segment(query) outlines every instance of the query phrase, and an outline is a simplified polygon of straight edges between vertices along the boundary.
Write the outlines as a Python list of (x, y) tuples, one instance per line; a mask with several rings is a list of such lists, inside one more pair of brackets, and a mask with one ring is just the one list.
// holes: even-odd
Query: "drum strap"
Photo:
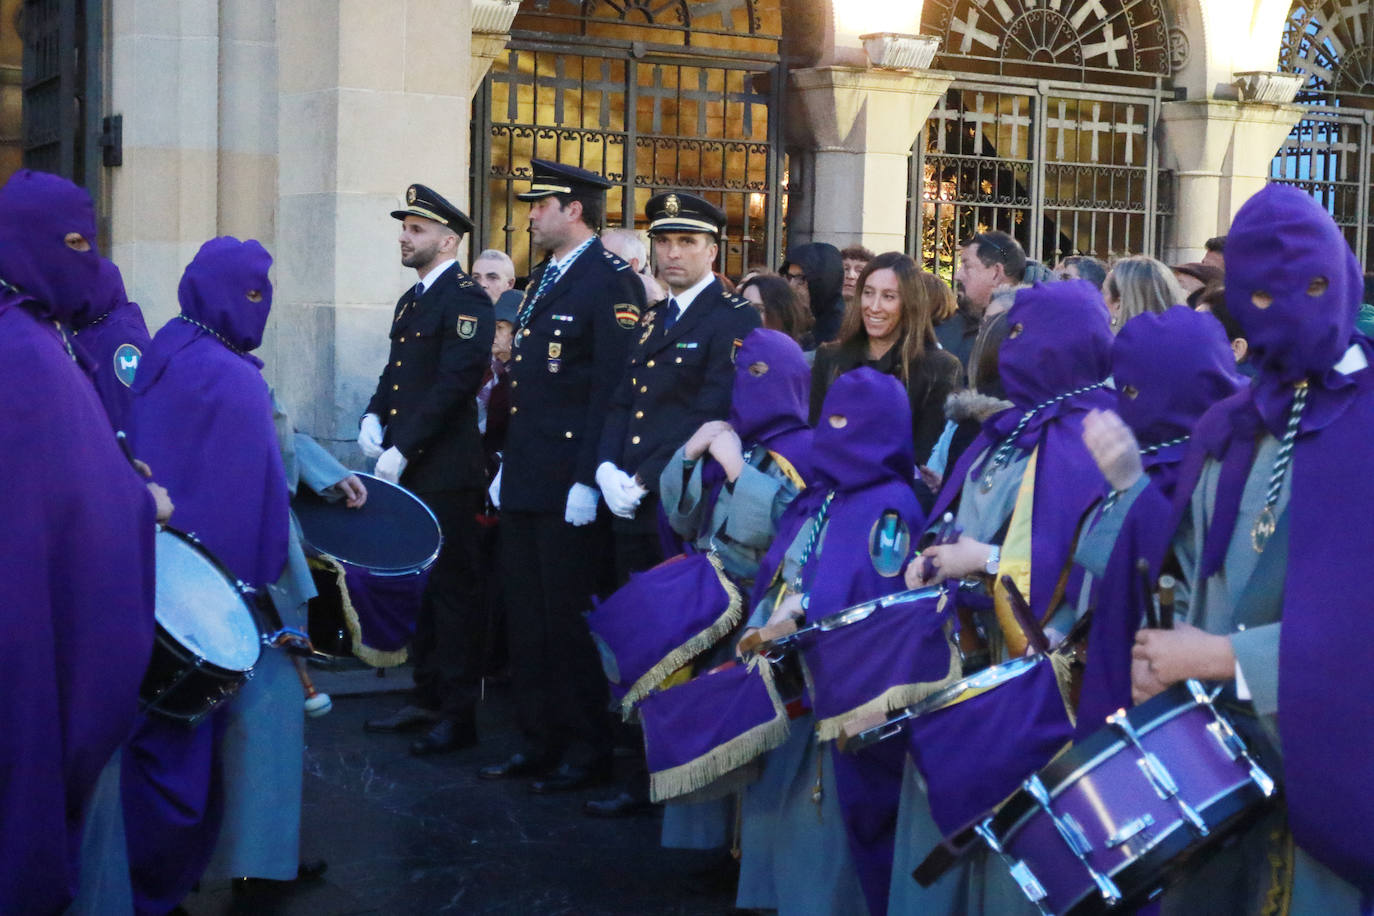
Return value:
[(1270, 870), (1268, 887), (1261, 902), (1260, 916), (1289, 916), (1292, 900), (1294, 860), (1294, 843), (1292, 834), (1285, 822), (1273, 827), (1267, 838), (1267, 860)]

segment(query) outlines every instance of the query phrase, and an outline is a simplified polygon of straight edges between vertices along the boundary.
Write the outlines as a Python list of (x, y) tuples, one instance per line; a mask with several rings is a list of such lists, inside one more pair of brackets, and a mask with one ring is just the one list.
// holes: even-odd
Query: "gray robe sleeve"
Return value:
[(294, 436), (295, 454), (300, 481), (316, 493), (321, 493), (354, 473), (344, 466), (312, 438), (304, 433), (296, 432)]
[(796, 487), (783, 477), (770, 474), (746, 464), (734, 484), (724, 534), (732, 541), (760, 551), (766, 550), (774, 535), (776, 520), (798, 492)]
[(685, 459), (685, 442), (670, 458), (665, 465), (659, 479), (660, 501), (670, 525), (677, 534), (687, 540), (694, 541), (701, 529), (704, 506), (702, 479), (702, 460), (697, 461), (684, 484), (683, 463)]

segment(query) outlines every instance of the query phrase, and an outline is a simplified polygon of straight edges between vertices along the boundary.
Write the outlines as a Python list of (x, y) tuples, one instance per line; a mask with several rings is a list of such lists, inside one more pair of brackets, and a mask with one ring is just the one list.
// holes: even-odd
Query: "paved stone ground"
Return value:
[(545, 798), (528, 793), (524, 782), (484, 782), (475, 776), (480, 765), (503, 759), (517, 748), (508, 690), (491, 689), (479, 712), (481, 747), (419, 760), (408, 755), (409, 735), (371, 735), (361, 730), (364, 720), (395, 710), (402, 697), (365, 691), (400, 688), (406, 676), (375, 679), (370, 672), (349, 672), (349, 678), (325, 675), (316, 681), (335, 696), (334, 710), (323, 718), (308, 720), (302, 844), (305, 858), (326, 858), (330, 867), (323, 879), (290, 892), (235, 897), (225, 882), (207, 884), (184, 905), (195, 916), (247, 913), (292, 916), (344, 916), (348, 914), (653, 914), (692, 916), (729, 912), (733, 895), (703, 896), (688, 889), (686, 875), (711, 861), (705, 853), (662, 849), (658, 842), (661, 822), (656, 816), (604, 821), (581, 815), (582, 800), (611, 794), (605, 788)]

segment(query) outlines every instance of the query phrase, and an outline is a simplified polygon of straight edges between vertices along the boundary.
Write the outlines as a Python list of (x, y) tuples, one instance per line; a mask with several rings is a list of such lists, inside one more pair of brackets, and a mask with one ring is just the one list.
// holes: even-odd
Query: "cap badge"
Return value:
[(675, 218), (679, 216), (681, 211), (680, 202), (676, 194), (671, 194), (665, 199), (664, 206), (665, 215), (671, 218)]
[(407, 204), (414, 204), (417, 196), (415, 187), (412, 185), (407, 190), (406, 196)]

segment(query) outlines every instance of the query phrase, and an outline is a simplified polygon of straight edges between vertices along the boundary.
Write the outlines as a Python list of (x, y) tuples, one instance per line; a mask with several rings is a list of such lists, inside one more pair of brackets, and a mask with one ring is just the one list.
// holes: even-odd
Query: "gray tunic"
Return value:
[[(1192, 497), (1191, 549), (1184, 555), (1184, 576), (1195, 583), (1188, 621), (1212, 634), (1228, 634), (1259, 723), (1277, 753), (1265, 762), (1273, 769), (1281, 754), (1277, 729), (1278, 703), (1278, 659), (1282, 609), (1282, 590), (1261, 594), (1241, 606), (1247, 583), (1260, 562), (1286, 565), (1289, 545), (1277, 537), (1270, 540), (1262, 555), (1253, 549), (1251, 530), (1262, 509), (1278, 446), (1277, 440), (1267, 435), (1261, 442), (1242, 494), (1236, 525), (1221, 569), (1204, 581), (1196, 582), (1198, 559), (1213, 513), (1221, 464), (1209, 462)], [(1161, 914), (1259, 913), (1275, 877), (1273, 861), (1283, 861), (1291, 844), (1282, 807), (1249, 828), (1240, 838), (1166, 892), (1161, 901)], [(1360, 893), (1299, 848), (1293, 848), (1291, 914), (1360, 914)], [(1287, 509), (1292, 474), (1284, 480), (1275, 514), (1280, 517)]]
[[(253, 675), (230, 704), (226, 729), (221, 748), (224, 772), (225, 813), (218, 844), (206, 872), (206, 878), (253, 877), (281, 880), (295, 879), (300, 861), (299, 845), (304, 743), (303, 690), (289, 655), (274, 649), (265, 649)], [(293, 433), (284, 412), (274, 399), (274, 413), (291, 493), (301, 484), (321, 493), (352, 473), (306, 434)], [(286, 569), (268, 590), (284, 625), (305, 628), (307, 601), (316, 594), (302, 546), (299, 526), (292, 515)]]
[[(713, 507), (709, 524), (704, 524), (709, 493), (703, 486), (703, 460), (695, 462), (690, 474), (684, 475), (684, 450), (680, 447), (664, 468), (659, 480), (662, 505), (673, 530), (702, 552), (714, 551), (728, 574), (747, 597), (760, 561), (773, 540), (777, 520), (799, 491), (763, 448), (754, 448), (734, 485), (722, 487)], [(734, 796), (693, 803), (670, 802), (665, 805), (661, 843), (666, 848), (718, 849), (730, 843)], [(719, 664), (728, 658), (735, 642), (728, 638), (707, 664)]]
[[(745, 790), (742, 806), (741, 869), (736, 907), (778, 910), (780, 915), (862, 916), (868, 911), (850, 852), (833, 777), (832, 745), (817, 746), (813, 717), (809, 716), (792, 721), (788, 742), (766, 755), (762, 778)], [(814, 523), (808, 519), (791, 544), (782, 563), (783, 581), (790, 581), (797, 575), (803, 550)], [(749, 626), (762, 626), (773, 611), (777, 588), (770, 590), (752, 614)], [(822, 794), (818, 803), (812, 799), (819, 774)]]

